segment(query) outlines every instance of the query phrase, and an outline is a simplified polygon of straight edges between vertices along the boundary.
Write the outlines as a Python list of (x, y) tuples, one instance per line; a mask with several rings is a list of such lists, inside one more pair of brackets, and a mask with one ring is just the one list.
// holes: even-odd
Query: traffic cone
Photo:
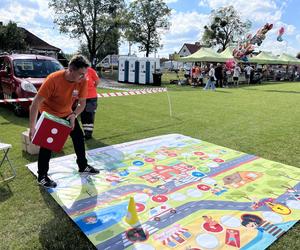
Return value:
[(130, 197), (130, 199), (128, 207), (127, 215), (125, 220), (129, 225), (134, 226), (140, 223), (139, 222), (139, 221), (136, 209), (136, 205), (133, 197)]

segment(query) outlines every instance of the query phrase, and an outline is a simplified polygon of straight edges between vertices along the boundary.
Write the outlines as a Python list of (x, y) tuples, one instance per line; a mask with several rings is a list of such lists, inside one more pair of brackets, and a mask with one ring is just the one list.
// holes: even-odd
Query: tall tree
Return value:
[[(111, 31), (106, 38), (105, 42), (100, 46), (96, 53), (95, 57), (96, 59), (96, 63), (97, 63), (103, 59), (106, 55), (113, 54), (118, 54), (118, 48), (119, 46), (118, 41), (120, 37), (119, 31), (116, 29), (115, 29)], [(89, 51), (87, 46), (86, 43), (82, 43), (80, 44), (79, 53), (80, 53), (87, 57), (89, 57)]]
[(0, 28), (0, 50), (6, 51), (9, 52), (15, 50), (21, 50), (26, 49), (27, 46), (25, 40), (25, 35), (22, 29), (18, 28), (16, 23), (9, 21), (10, 22), (6, 25), (1, 25)]
[[(104, 44), (108, 42), (112, 37), (110, 34), (117, 31), (119, 27), (121, 27), (124, 21), (124, 17), (123, 12), (126, 11), (124, 0), (50, 0), (49, 6), (55, 10), (55, 22), (59, 25), (61, 33), (67, 33), (71, 37), (80, 39), (82, 43), (86, 45), (89, 53), (89, 58), (94, 68), (99, 60), (96, 56), (100, 49), (102, 49)], [(119, 39), (119, 35), (113, 38)]]
[(233, 6), (230, 6), (221, 8), (212, 11), (210, 17), (210, 24), (205, 26), (204, 27), (204, 32), (202, 40), (205, 44), (212, 46), (218, 46), (221, 51), (225, 50), (228, 45), (235, 43), (244, 36), (251, 26), (251, 22), (248, 20), (243, 22), (237, 12)]
[(129, 8), (131, 17), (129, 24), (130, 26), (127, 32), (127, 37), (130, 37), (131, 40), (139, 44), (139, 51), (146, 51), (146, 57), (148, 57), (151, 52), (155, 52), (158, 48), (163, 46), (160, 43), (160, 33), (165, 30), (168, 30), (170, 26), (168, 19), (171, 14), (171, 11), (163, 0), (136, 0), (131, 3)]

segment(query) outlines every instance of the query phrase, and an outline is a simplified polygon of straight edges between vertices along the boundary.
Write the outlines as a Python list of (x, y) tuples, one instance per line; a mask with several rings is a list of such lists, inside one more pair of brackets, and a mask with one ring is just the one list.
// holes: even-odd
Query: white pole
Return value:
[(171, 101), (168, 90), (166, 87), (166, 91), (168, 99), (169, 107), (169, 112), (171, 118), (172, 116), (172, 108)]

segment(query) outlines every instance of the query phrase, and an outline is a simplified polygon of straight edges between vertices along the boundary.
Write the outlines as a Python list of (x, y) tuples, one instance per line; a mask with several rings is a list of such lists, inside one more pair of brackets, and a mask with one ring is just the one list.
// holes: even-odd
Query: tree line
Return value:
[[(163, 0), (134, 0), (127, 6), (125, 0), (50, 0), (49, 7), (55, 11), (54, 22), (58, 25), (60, 32), (66, 34), (72, 38), (79, 39), (80, 45), (79, 52), (87, 56), (94, 66), (108, 54), (117, 54), (121, 39), (128, 41), (129, 45), (137, 44), (140, 52), (145, 52), (146, 57), (155, 52), (163, 46), (161, 42), (161, 34), (168, 31), (170, 27), (171, 10)], [(216, 47), (220, 51), (225, 50), (228, 46), (236, 44), (251, 29), (251, 23), (249, 20), (243, 21), (233, 6), (227, 6), (212, 11), (201, 38), (199, 39), (201, 44), (212, 47)], [(22, 30), (18, 28), (16, 23), (11, 21), (6, 25), (0, 25), (0, 50), (7, 51), (26, 49), (28, 46), (25, 41), (25, 36)]]

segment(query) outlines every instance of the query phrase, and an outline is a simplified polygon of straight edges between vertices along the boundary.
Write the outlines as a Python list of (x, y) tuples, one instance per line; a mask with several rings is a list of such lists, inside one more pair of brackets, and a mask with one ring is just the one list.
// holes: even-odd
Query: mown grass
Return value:
[[(109, 98), (103, 98), (99, 100), (99, 106), (96, 116), (96, 126), (93, 140), (87, 142), (87, 149), (95, 148), (149, 137), (172, 133), (179, 133), (197, 138), (226, 147), (294, 166), (300, 168), (300, 83), (277, 83), (233, 89), (219, 89), (215, 92), (204, 91), (199, 88), (194, 89), (188, 86), (172, 86), (166, 85), (166, 79), (163, 86), (168, 86), (172, 110), (172, 117), (170, 117), (167, 93)], [(9, 155), (17, 169), (17, 178), (7, 184), (0, 184), (0, 249), (93, 249), (93, 246), (50, 196), (36, 184), (36, 179), (27, 169), (24, 165), (37, 160), (37, 156), (31, 156), (23, 152), (21, 148), (21, 132), (25, 131), (28, 126), (28, 117), (15, 117), (11, 109), (4, 105), (0, 105), (0, 141), (12, 144), (13, 147)], [(292, 249), (300, 249), (300, 226), (298, 224), (269, 248), (273, 250)], [(70, 140), (68, 140), (62, 153), (55, 156), (73, 153), (73, 148)]]

